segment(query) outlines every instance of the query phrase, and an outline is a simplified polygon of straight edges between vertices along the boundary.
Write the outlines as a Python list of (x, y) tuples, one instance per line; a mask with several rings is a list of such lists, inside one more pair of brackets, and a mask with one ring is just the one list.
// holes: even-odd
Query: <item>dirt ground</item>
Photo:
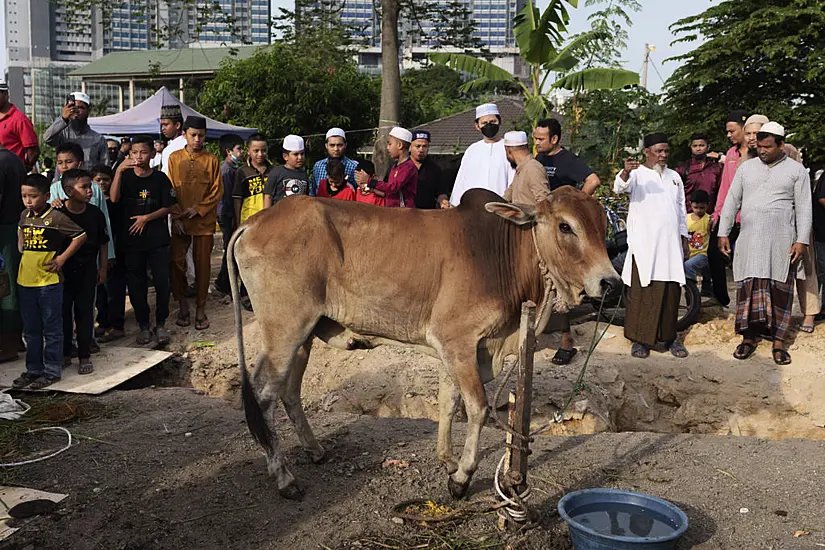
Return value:
[[(583, 392), (576, 396), (563, 424), (551, 424), (536, 440), (530, 466), (533, 505), (540, 525), (521, 535), (499, 535), (493, 514), (477, 515), (457, 525), (433, 530), (390, 521), (392, 506), (409, 499), (430, 498), (451, 505), (443, 473), (435, 457), (437, 362), (408, 349), (387, 347), (347, 352), (315, 344), (304, 382), (304, 400), (311, 424), (332, 458), (323, 465), (313, 465), (300, 448), (285, 414), (278, 418), (282, 449), (308, 494), (301, 504), (283, 500), (266, 474), (263, 456), (248, 434), (238, 404), (238, 371), (231, 308), (226, 298), (211, 295), (208, 311), (212, 325), (207, 331), (174, 328), (171, 349), (179, 355), (101, 398), (71, 398), (106, 410), (69, 426), (79, 442), (56, 459), (0, 472), (0, 481), (69, 495), (55, 514), (32, 520), (0, 547), (17, 549), (224, 548), (298, 549), (333, 548), (569, 548), (566, 529), (554, 510), (562, 492), (598, 486), (636, 490), (667, 498), (686, 510), (691, 526), (678, 548), (787, 549), (825, 547), (825, 497), (820, 490), (825, 464), (824, 325), (812, 335), (800, 334), (791, 347), (794, 363), (786, 368), (772, 364), (767, 343), (745, 364), (730, 357), (736, 341), (732, 318), (719, 308), (705, 308), (700, 322), (683, 336), (692, 356), (684, 361), (656, 352), (646, 362), (632, 359), (620, 328), (611, 327), (589, 363)], [(569, 367), (555, 367), (550, 360), (559, 341), (555, 335), (541, 335), (536, 356), (533, 425), (545, 426), (566, 399), (585, 359), (582, 351)], [(482, 460), (471, 489), (473, 500), (489, 496), (494, 469), (502, 453), (503, 432), (488, 427), (482, 435)], [(586, 350), (594, 334), (593, 315), (583, 310), (574, 331), (578, 347)], [(244, 312), (248, 358), (256, 357), (259, 330), (253, 314)], [(453, 438), (457, 448), (463, 441), (463, 425), (459, 423)], [(387, 459), (405, 461), (400, 465), (382, 466)], [(796, 539), (797, 529), (810, 533)]]

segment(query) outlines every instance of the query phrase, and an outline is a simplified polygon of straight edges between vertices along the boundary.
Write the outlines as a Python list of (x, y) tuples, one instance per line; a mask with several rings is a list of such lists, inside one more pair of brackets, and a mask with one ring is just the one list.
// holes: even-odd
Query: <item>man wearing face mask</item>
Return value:
[(688, 353), (682, 344), (676, 341), (678, 312), (681, 295), (681, 285), (685, 284), (684, 262), (690, 256), (683, 184), (680, 175), (666, 167), (669, 154), (668, 137), (664, 134), (648, 134), (644, 139), (645, 164), (641, 165), (632, 159), (626, 159), (623, 170), (615, 177), (614, 192), (628, 194), (630, 206), (627, 221), (628, 244), (629, 248), (622, 273), (623, 282), (630, 287), (624, 331), (625, 337), (633, 342), (631, 353), (635, 358), (646, 358), (657, 342), (663, 342), (672, 355), (678, 358), (687, 357)]
[(507, 160), (504, 144), (499, 133), (500, 126), (502, 120), (496, 104), (489, 103), (477, 107), (475, 125), (477, 130), (481, 132), (483, 139), (471, 145), (464, 153), (449, 202), (453, 206), (458, 206), (465, 191), (474, 188), (484, 188), (502, 196), (512, 181), (516, 171)]
[(692, 212), (690, 197), (694, 191), (702, 190), (709, 194), (708, 212), (713, 212), (721, 178), (723, 166), (717, 162), (719, 157), (718, 153), (709, 153), (709, 144), (708, 135), (701, 133), (694, 133), (690, 139), (691, 158), (675, 170), (683, 180), (686, 200), (685, 205), (688, 213)]
[(108, 150), (105, 138), (89, 127), (88, 122), (90, 103), (90, 98), (86, 93), (80, 92), (70, 93), (65, 105), (63, 106), (61, 114), (44, 133), (43, 139), (50, 146), (57, 147), (67, 142), (74, 142), (80, 145), (84, 153), (84, 165), (91, 167), (101, 165), (107, 165), (108, 157)]

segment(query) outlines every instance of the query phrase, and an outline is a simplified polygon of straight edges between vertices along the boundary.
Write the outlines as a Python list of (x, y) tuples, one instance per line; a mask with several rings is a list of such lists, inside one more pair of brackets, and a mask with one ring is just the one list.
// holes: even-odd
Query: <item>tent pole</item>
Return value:
[(134, 79), (130, 79), (129, 82), (129, 107), (130, 109), (134, 107), (135, 86)]
[(179, 99), (181, 103), (184, 103), (184, 80), (181, 76), (181, 78), (179, 78)]
[(123, 86), (122, 84), (118, 84), (118, 102), (119, 112), (123, 112), (124, 110), (124, 91)]

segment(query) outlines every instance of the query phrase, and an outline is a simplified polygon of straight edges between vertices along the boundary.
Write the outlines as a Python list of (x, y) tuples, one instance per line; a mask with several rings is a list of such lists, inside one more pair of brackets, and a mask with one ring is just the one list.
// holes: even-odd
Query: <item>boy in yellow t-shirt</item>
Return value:
[(710, 218), (707, 213), (709, 202), (709, 194), (703, 190), (696, 190), (691, 195), (691, 206), (693, 211), (687, 215), (687, 225), (689, 237), (690, 258), (684, 263), (685, 277), (690, 280), (697, 281), (697, 274), (707, 269), (709, 264), (707, 253), (710, 241), (709, 226)]

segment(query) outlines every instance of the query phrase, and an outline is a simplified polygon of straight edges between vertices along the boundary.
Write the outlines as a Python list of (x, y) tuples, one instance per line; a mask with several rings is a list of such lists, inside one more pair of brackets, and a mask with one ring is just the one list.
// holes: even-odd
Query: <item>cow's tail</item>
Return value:
[(234, 251), (237, 242), (249, 226), (242, 226), (232, 236), (227, 248), (227, 262), (234, 312), (240, 372), (242, 399), (245, 415), (249, 431), (255, 440), (271, 454), (273, 449), (272, 444), (271, 434), (259, 402), (256, 396), (250, 380), (246, 365), (243, 332), (243, 322), (241, 310), (240, 285)]

